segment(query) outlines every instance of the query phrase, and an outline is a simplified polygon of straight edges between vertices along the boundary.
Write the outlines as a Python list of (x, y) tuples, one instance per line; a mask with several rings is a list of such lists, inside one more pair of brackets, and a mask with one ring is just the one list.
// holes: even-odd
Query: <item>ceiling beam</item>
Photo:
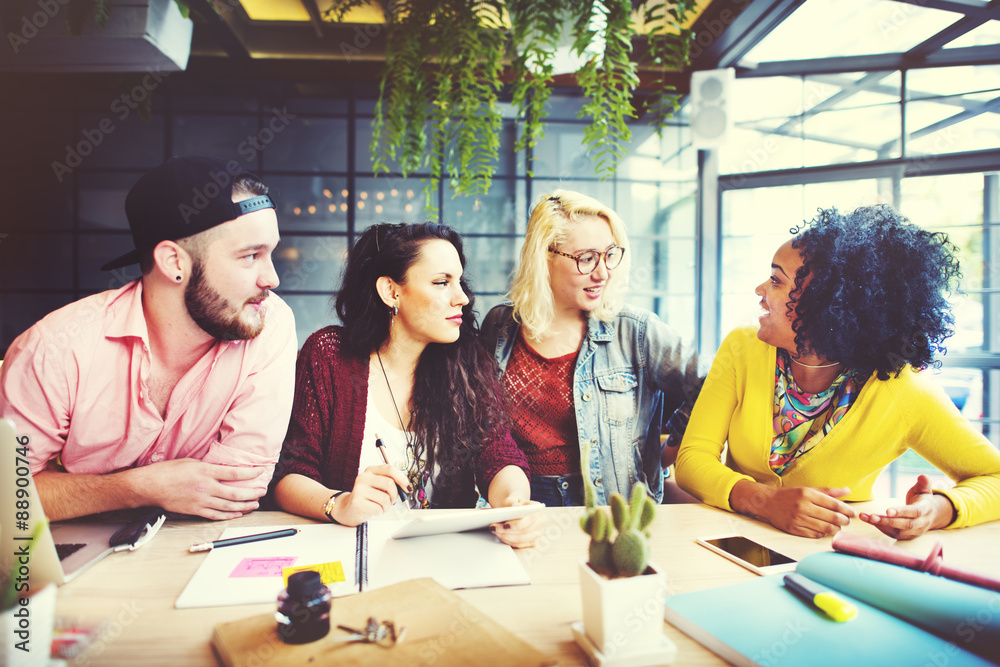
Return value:
[(922, 57), (939, 50), (952, 41), (985, 23), (985, 20), (970, 17), (966, 16), (907, 51), (907, 56), (913, 58)]
[[(223, 6), (222, 14), (218, 13), (208, 0), (186, 0), (189, 8), (204, 20), (202, 25), (209, 34), (212, 41), (216, 43), (231, 58), (242, 61), (252, 60), (251, 54), (240, 35), (237, 28), (242, 22), (233, 9), (226, 7), (224, 2), (219, 4)], [(236, 5), (242, 13), (242, 7), (237, 3)], [(200, 31), (196, 29), (196, 36)]]
[(713, 0), (692, 26), (694, 36), (691, 71), (709, 70), (734, 66), (749, 51), (802, 4), (806, 0)]
[(300, 0), (310, 17), (310, 21), (314, 28), (317, 36), (322, 39), (324, 35), (323, 32), (323, 20), (316, 0)]
[(899, 3), (959, 13), (974, 18), (984, 21), (991, 20), (1000, 20), (1000, 4), (995, 2), (989, 3), (975, 0), (971, 1), (957, 0), (894, 0)]
[(790, 76), (908, 69), (917, 68), (974, 65), (991, 65), (1000, 64), (1000, 50), (995, 46), (989, 45), (939, 50), (915, 61), (904, 53), (880, 54), (757, 63), (752, 67), (737, 67), (737, 78), (778, 76)]

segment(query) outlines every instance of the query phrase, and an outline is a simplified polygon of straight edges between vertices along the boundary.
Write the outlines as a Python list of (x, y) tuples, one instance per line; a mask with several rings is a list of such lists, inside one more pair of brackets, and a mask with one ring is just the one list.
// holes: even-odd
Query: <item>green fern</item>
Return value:
[(690, 51), (694, 36), (692, 31), (684, 26), (689, 16), (696, 8), (697, 4), (696, 0), (675, 0), (671, 3), (654, 3), (646, 5), (644, 13), (644, 22), (649, 28), (647, 58), (649, 66), (659, 71), (659, 75), (653, 83), (654, 93), (649, 99), (646, 108), (650, 124), (654, 126), (660, 135), (678, 109), (681, 96), (673, 85), (666, 81), (666, 72), (682, 72), (690, 62)]
[[(569, 16), (574, 3), (563, 0), (553, 0), (549, 2), (539, 2), (535, 0), (509, 0), (508, 7), (511, 23), (511, 38), (517, 55), (512, 63), (513, 82), (511, 87), (512, 101), (518, 116), (524, 118), (523, 129), (519, 132), (514, 151), (523, 151), (534, 147), (544, 136), (543, 120), (550, 95), (554, 71), (553, 61), (560, 35), (560, 27)], [(534, 176), (530, 163), (527, 170), (528, 176)]]
[[(632, 49), (631, 38), (635, 31), (631, 18), (631, 3), (627, 0), (608, 0), (597, 6), (606, 9), (606, 25), (602, 31), (605, 42), (603, 56), (591, 58), (577, 74), (577, 81), (589, 99), (581, 109), (580, 117), (591, 119), (584, 131), (584, 142), (592, 151), (597, 175), (604, 179), (614, 175), (618, 165), (627, 153), (631, 132), (626, 119), (636, 116), (632, 102), (633, 92), (638, 84), (637, 65), (630, 58)], [(589, 28), (578, 35), (574, 48), (578, 53), (583, 54), (597, 32)]]
[[(518, 115), (524, 120), (514, 148), (519, 151), (532, 148), (544, 137), (544, 121), (553, 79), (553, 57), (564, 24), (570, 20), (574, 27), (574, 51), (587, 54), (598, 36), (604, 41), (603, 53), (591, 58), (576, 75), (587, 99), (580, 116), (589, 120), (583, 135), (599, 176), (611, 177), (628, 151), (632, 133), (627, 121), (636, 115), (632, 100), (638, 84), (637, 64), (632, 58), (632, 41), (636, 33), (628, 0), (396, 0), (386, 5), (386, 58), (376, 106), (370, 150), (376, 175), (399, 171), (403, 177), (423, 171), (426, 208), (436, 211), (440, 182), (447, 177), (454, 194), (488, 194), (497, 165), (503, 121), (499, 103), (505, 65), (510, 64), (510, 94)], [(671, 26), (678, 27), (696, 0), (679, 0), (672, 4), (643, 3), (647, 16), (662, 18), (650, 39), (649, 59), (662, 70), (684, 68), (689, 57), (690, 30), (679, 39), (667, 35)], [(659, 130), (676, 108), (676, 94), (663, 87), (654, 97), (652, 120)], [(340, 21), (348, 10), (364, 4), (364, 0), (335, 0), (324, 17)], [(592, 21), (595, 12), (607, 20), (602, 27)]]

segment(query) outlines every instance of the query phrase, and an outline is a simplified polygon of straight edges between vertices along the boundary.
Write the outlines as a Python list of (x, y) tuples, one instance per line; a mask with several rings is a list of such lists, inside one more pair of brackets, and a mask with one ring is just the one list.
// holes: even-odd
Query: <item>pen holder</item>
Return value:
[(330, 632), (331, 594), (327, 586), (323, 584), (319, 573), (311, 570), (293, 573), (288, 579), (288, 587), (278, 595), (278, 607), (275, 617), (278, 623), (277, 633), (283, 642), (290, 644), (304, 644), (323, 638)]

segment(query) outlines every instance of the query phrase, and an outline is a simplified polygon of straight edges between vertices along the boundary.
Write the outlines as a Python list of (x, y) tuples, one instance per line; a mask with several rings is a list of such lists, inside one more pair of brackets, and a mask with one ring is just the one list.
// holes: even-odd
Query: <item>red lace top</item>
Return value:
[(527, 457), (532, 473), (536, 475), (564, 475), (580, 473), (580, 456), (572, 387), (577, 351), (551, 360), (541, 356), (526, 343), (522, 337), (518, 335), (503, 377), (504, 387), (508, 395), (511, 432), (515, 441)]

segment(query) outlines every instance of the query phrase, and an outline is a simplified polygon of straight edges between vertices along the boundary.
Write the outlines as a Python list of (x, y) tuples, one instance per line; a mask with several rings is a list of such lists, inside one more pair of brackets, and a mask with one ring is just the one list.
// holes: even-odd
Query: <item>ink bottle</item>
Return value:
[(287, 589), (282, 590), (278, 597), (278, 607), (275, 617), (278, 623), (277, 632), (282, 641), (289, 644), (304, 644), (323, 638), (328, 634), (330, 627), (331, 593), (322, 581), (319, 572), (309, 570), (295, 573), (289, 576)]

